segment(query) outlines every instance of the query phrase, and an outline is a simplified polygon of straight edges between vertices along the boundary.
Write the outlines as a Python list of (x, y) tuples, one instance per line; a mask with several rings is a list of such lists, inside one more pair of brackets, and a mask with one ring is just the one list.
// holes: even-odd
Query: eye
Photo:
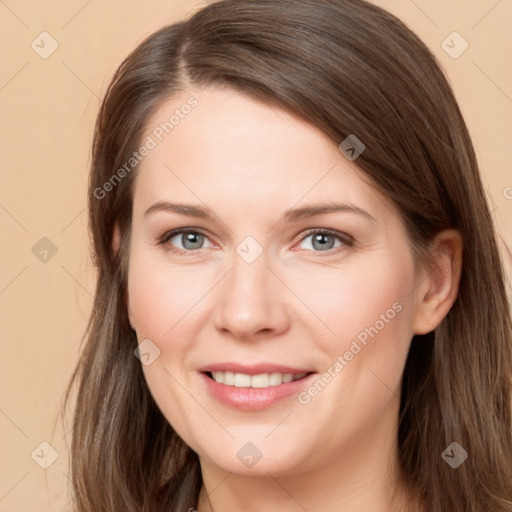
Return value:
[[(314, 229), (306, 233), (301, 240), (299, 246), (303, 244), (307, 245), (301, 249), (311, 250), (315, 252), (325, 252), (331, 254), (340, 250), (353, 246), (354, 242), (353, 238), (347, 234), (333, 230), (325, 229)], [(213, 245), (205, 234), (198, 230), (194, 229), (179, 229), (164, 234), (158, 243), (169, 246), (171, 251), (181, 255), (193, 255), (195, 251), (205, 248), (205, 242), (209, 243), (206, 247), (212, 247)]]
[(209, 241), (205, 234), (199, 231), (190, 229), (182, 229), (180, 230), (176, 230), (165, 234), (160, 241), (161, 244), (171, 245), (171, 250), (177, 253), (182, 254), (190, 253), (196, 250), (204, 248), (205, 241)]
[(305, 249), (317, 252), (330, 252), (334, 249), (349, 247), (353, 246), (354, 239), (347, 234), (332, 230), (320, 229), (310, 230), (302, 239), (301, 242), (302, 244), (307, 241)]

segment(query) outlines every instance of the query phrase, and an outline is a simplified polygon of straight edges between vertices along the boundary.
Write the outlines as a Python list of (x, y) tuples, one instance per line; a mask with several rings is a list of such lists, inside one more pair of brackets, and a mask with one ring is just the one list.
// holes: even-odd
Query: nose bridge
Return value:
[(282, 302), (282, 291), (279, 287), (279, 282), (267, 266), (268, 262), (265, 254), (262, 249), (257, 253), (249, 240), (247, 243), (242, 242), (233, 256), (233, 262), (232, 267), (220, 291), (216, 306), (217, 311), (215, 316), (217, 328), (230, 331), (238, 337), (249, 337), (259, 331), (264, 330), (278, 331), (284, 328), (287, 322), (286, 312)]
[(267, 258), (262, 254), (253, 261), (244, 259), (244, 257), (237, 254), (233, 259), (233, 265), (231, 275), (231, 281), (230, 292), (240, 300), (244, 300), (253, 298), (260, 301), (264, 298), (268, 291), (270, 285), (269, 280), (272, 275), (267, 266)]

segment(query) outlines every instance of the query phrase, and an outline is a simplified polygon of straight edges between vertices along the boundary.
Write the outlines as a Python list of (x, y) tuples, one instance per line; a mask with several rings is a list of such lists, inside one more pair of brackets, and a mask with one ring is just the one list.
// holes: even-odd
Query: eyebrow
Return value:
[[(323, 214), (339, 212), (355, 213), (361, 215), (374, 222), (377, 220), (367, 211), (354, 205), (347, 203), (324, 203), (322, 204), (314, 204), (296, 208), (292, 208), (285, 211), (280, 220), (280, 221), (291, 222)], [(145, 211), (144, 216), (147, 216), (158, 211), (163, 211), (172, 212), (187, 216), (199, 218), (207, 218), (215, 216), (209, 208), (197, 205), (178, 203), (173, 203), (165, 201), (159, 201), (151, 206)]]

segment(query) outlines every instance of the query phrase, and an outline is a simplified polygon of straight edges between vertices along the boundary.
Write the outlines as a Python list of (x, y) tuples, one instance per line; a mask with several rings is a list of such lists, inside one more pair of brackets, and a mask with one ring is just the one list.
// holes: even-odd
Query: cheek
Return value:
[(157, 344), (162, 343), (164, 339), (172, 336), (178, 340), (184, 338), (174, 335), (184, 328), (195, 325), (194, 318), (200, 308), (196, 308), (211, 286), (205, 274), (200, 274), (191, 267), (182, 266), (178, 268), (162, 264), (162, 258), (154, 258), (151, 254), (139, 253), (135, 250), (131, 255), (128, 279), (128, 291), (130, 308), (134, 321), (134, 326), (139, 338), (151, 338)]
[[(337, 435), (358, 436), (363, 424), (374, 424), (399, 394), (401, 379), (412, 335), (414, 269), (413, 262), (393, 254), (388, 257), (366, 261), (364, 268), (357, 265), (347, 266), (347, 271), (328, 269), (309, 275), (307, 280), (302, 280), (301, 295), (308, 298), (307, 304), (316, 314), (308, 325), (308, 330), (313, 333), (313, 325), (318, 326), (320, 317), (332, 332), (321, 330), (329, 334), (315, 337), (316, 349), (321, 349), (323, 365), (319, 378), (322, 382), (316, 381), (298, 397), (300, 403), (315, 411), (315, 416), (321, 425), (332, 425), (333, 440)], [(340, 411), (354, 411), (345, 420), (343, 434), (337, 433)]]
[(336, 269), (332, 267), (320, 267), (303, 273), (307, 278), (289, 275), (288, 282), (293, 282), (292, 287), (308, 308), (304, 316), (311, 319), (310, 324), (325, 327), (327, 348), (331, 353), (335, 350), (348, 349), (351, 341), (357, 339), (363, 343), (377, 334), (403, 333), (402, 338), (407, 338), (412, 310), (411, 303), (414, 278), (414, 269), (412, 261), (406, 260), (393, 253), (384, 258), (365, 259), (364, 265), (357, 264), (342, 266)]
[[(326, 391), (319, 392), (324, 386), (317, 383), (315, 389), (309, 388), (300, 398), (302, 404), (315, 400), (319, 415), (334, 416), (332, 402), (345, 409), (359, 411), (354, 417), (370, 419), (381, 413), (393, 393), (398, 394), (400, 383), (412, 336), (413, 312), (413, 293), (415, 272), (412, 259), (406, 259), (395, 252), (366, 259), (364, 265), (349, 265), (335, 270), (331, 268), (319, 268), (305, 280), (297, 281), (298, 294), (307, 298), (307, 305), (315, 314), (306, 328), (311, 332), (319, 326), (326, 335), (316, 336), (315, 345), (323, 354), (323, 378), (328, 382)], [(374, 396), (374, 401), (367, 399)]]
[(157, 262), (153, 256), (136, 250), (131, 254), (128, 278), (128, 288), (130, 307), (139, 344), (148, 338), (159, 350), (158, 356), (149, 364), (142, 367), (148, 387), (160, 409), (168, 421), (193, 449), (197, 449), (194, 438), (190, 439), (190, 432), (195, 432), (197, 427), (195, 418), (203, 417), (204, 412), (190, 396), (186, 390), (191, 388), (191, 383), (187, 380), (191, 371), (190, 354), (193, 350), (193, 340), (197, 338), (200, 322), (195, 321), (200, 311), (199, 301), (206, 293), (204, 289), (207, 285), (193, 270), (172, 268)]

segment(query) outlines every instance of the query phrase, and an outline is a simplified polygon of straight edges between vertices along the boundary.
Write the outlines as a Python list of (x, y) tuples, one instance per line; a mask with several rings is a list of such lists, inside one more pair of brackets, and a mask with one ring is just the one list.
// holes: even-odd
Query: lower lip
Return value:
[(298, 393), (306, 386), (315, 374), (313, 373), (301, 379), (275, 386), (271, 386), (266, 388), (257, 388), (237, 387), (218, 383), (204, 373), (200, 374), (213, 397), (222, 403), (229, 406), (240, 410), (255, 411), (264, 409), (285, 398)]

